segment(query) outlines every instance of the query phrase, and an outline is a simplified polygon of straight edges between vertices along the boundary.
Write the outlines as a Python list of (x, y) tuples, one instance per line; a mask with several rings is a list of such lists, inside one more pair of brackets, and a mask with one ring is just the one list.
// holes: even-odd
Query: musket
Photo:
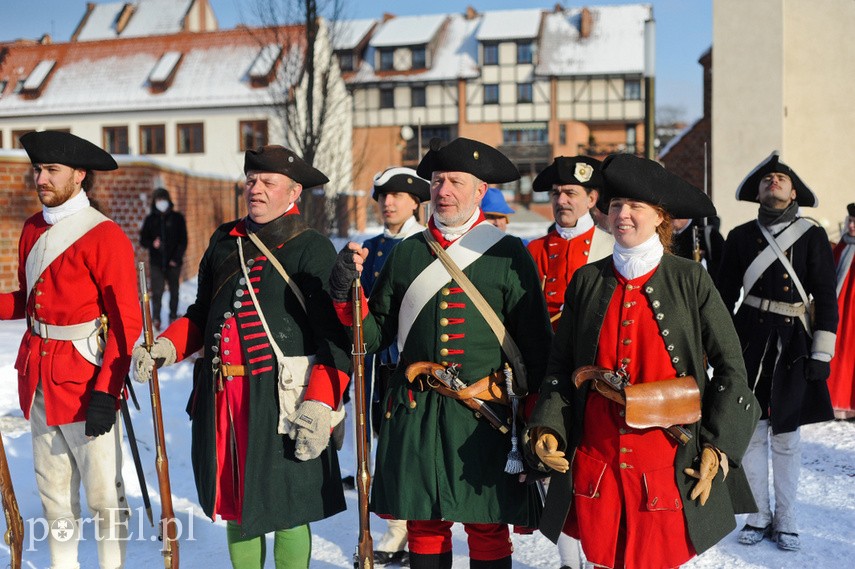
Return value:
[(352, 357), (354, 378), (357, 470), (356, 482), (358, 498), (359, 535), (354, 565), (356, 569), (372, 569), (374, 564), (373, 553), (373, 540), (370, 532), (369, 511), (369, 493), (370, 483), (368, 434), (367, 415), (367, 407), (365, 389), (365, 347), (362, 324), (362, 306), (363, 294), (360, 280), (357, 276), (352, 283), (353, 320), (352, 329), (353, 342)]
[[(162, 510), (159, 527), (159, 537), (163, 542), (164, 569), (179, 569), (179, 549), (176, 533), (177, 529), (173, 508), (164, 430), (157, 367), (153, 366), (151, 372), (150, 389), (156, 450), (156, 470), (158, 479)], [(153, 344), (153, 328), (145, 268), (145, 264), (141, 261), (138, 265), (138, 271), (140, 294), (143, 318), (144, 346), (146, 350), (150, 352)]]
[(0, 435), (0, 497), (2, 497), (2, 504), (6, 519), (7, 529), (3, 537), (10, 550), (10, 569), (20, 569), (22, 561), (22, 550), (24, 534), (24, 526), (14, 491), (10, 472), (4, 446)]
[(693, 224), (692, 228), (693, 242), (693, 250), (692, 252), (694, 262), (701, 262), (702, 256), (700, 245), (700, 229), (697, 225)]

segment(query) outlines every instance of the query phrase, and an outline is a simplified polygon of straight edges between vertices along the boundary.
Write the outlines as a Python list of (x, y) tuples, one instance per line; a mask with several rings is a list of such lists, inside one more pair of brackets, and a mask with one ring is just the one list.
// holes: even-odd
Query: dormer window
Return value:
[(41, 90), (45, 83), (48, 76), (56, 64), (54, 60), (44, 60), (39, 62), (20, 87), (22, 92), (35, 93)]
[(269, 44), (261, 48), (261, 49), (252, 64), (249, 71), (250, 82), (253, 87), (260, 87), (269, 85), (274, 78), (276, 66), (280, 58), (283, 49), (279, 45), (273, 44)]
[(483, 66), (498, 65), (499, 61), (498, 54), (498, 44), (492, 43), (490, 44), (483, 44)]
[(379, 70), (394, 70), (394, 51), (391, 49), (384, 49), (379, 51)]
[(181, 52), (171, 51), (163, 54), (153, 68), (148, 78), (151, 89), (155, 92), (161, 92), (166, 90), (171, 84), (183, 55)]
[(337, 53), (338, 57), (339, 65), (341, 71), (353, 71), (354, 67), (353, 61), (354, 57), (352, 53), (347, 51)]
[(412, 47), (412, 69), (424, 69), (427, 67), (426, 60), (426, 50), (425, 46)]

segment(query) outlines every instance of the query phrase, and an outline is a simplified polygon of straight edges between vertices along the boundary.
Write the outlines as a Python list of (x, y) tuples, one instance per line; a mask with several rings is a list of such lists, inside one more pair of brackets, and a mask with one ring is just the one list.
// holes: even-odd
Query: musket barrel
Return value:
[(370, 531), (368, 493), (370, 486), (369, 456), (366, 394), (365, 393), (365, 371), (364, 366), (365, 348), (362, 324), (362, 307), (363, 293), (360, 280), (357, 276), (352, 284), (353, 322), (352, 328), (353, 342), (353, 360), (355, 404), (355, 417), (357, 441), (357, 485), (359, 520), (359, 534), (355, 564), (358, 569), (373, 569), (373, 541)]

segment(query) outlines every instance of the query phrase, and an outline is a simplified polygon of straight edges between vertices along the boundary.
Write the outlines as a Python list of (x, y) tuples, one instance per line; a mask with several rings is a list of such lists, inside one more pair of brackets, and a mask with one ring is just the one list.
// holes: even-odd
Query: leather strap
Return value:
[(236, 376), (246, 376), (246, 370), (245, 366), (241, 365), (225, 364), (220, 364), (219, 368), (222, 376), (228, 378)]
[(78, 324), (66, 325), (57, 325), (44, 323), (34, 319), (29, 320), (31, 333), (44, 339), (68, 341), (79, 340), (85, 339), (99, 332), (105, 324), (106, 320), (105, 315), (103, 324), (101, 317), (92, 321)]
[(426, 240), (431, 249), (446, 268), (448, 272), (470, 298), (490, 327), (501, 345), (513, 368), (517, 383), (524, 392), (528, 392), (527, 373), (522, 355), (517, 345), (490, 305), (464, 273), (460, 269), (437, 241), (430, 231), (425, 231)]
[(255, 234), (247, 231), (247, 234), (250, 239), (267, 258), (283, 278), (297, 298), (305, 312), (307, 312), (305, 298), (299, 288), (278, 260)]
[[(797, 289), (805, 307), (810, 306), (810, 300), (795, 270), (777, 241), (771, 234), (766, 227), (758, 223), (759, 228), (780, 262), (789, 273), (793, 284)], [(812, 336), (812, 327), (809, 319), (809, 315), (804, 312), (798, 316), (809, 336)], [(746, 289), (745, 294), (749, 293)]]
[(756, 308), (762, 312), (770, 312), (785, 316), (800, 318), (805, 314), (806, 308), (804, 303), (790, 303), (763, 298), (752, 295), (747, 295), (743, 301), (744, 304)]

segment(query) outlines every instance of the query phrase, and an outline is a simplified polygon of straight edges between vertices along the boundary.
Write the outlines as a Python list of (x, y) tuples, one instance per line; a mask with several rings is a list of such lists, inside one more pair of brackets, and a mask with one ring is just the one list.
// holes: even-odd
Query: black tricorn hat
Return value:
[(778, 151), (774, 151), (748, 174), (738, 187), (736, 195), (738, 200), (758, 203), (759, 184), (763, 177), (770, 173), (776, 172), (785, 174), (790, 178), (793, 188), (796, 192), (796, 203), (801, 206), (810, 207), (818, 207), (819, 202), (817, 197), (788, 165), (780, 161)]
[(110, 154), (87, 140), (66, 132), (48, 131), (26, 133), (20, 137), (20, 142), (33, 164), (60, 164), (79, 169), (105, 171), (118, 169), (118, 165)]
[(267, 145), (258, 148), (246, 150), (245, 156), (244, 173), (251, 171), (280, 173), (287, 176), (305, 188), (311, 188), (325, 184), (330, 181), (324, 174), (310, 165), (288, 148), (278, 145)]
[(593, 189), (601, 189), (603, 185), (603, 180), (601, 172), (601, 161), (587, 156), (576, 156), (572, 157), (558, 156), (553, 162), (537, 175), (532, 184), (532, 191), (551, 191), (554, 185), (577, 185)]
[(430, 179), (434, 171), (453, 171), (470, 173), (488, 184), (499, 184), (514, 181), (520, 178), (519, 172), (512, 162), (503, 154), (495, 148), (481, 142), (461, 137), (446, 144), (439, 138), (431, 138), (429, 150), (422, 159), (417, 168), (417, 173), (421, 178)]
[(419, 203), (430, 200), (430, 183), (417, 175), (416, 171), (411, 168), (401, 167), (392, 167), (378, 173), (374, 176), (372, 197), (376, 202), (380, 194), (393, 193), (410, 193)]
[(847, 205), (847, 211), (849, 216), (855, 217), (855, 203), (851, 203)]
[(667, 170), (660, 164), (654, 161), (628, 154), (611, 154), (602, 162), (602, 173), (604, 181), (601, 202), (607, 205), (612, 198), (626, 198), (641, 201), (662, 207), (674, 218), (698, 218), (716, 215), (716, 209), (712, 202), (704, 192)]

